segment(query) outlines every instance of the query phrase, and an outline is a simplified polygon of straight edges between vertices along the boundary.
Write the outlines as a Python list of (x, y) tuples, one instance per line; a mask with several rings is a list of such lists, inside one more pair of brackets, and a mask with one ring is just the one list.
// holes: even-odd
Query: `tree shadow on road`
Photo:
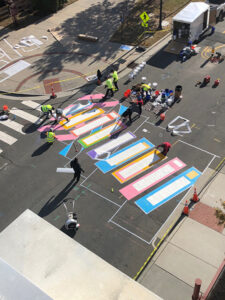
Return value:
[(76, 184), (73, 179), (66, 185), (66, 187), (61, 191), (60, 191), (58, 195), (54, 196), (51, 197), (48, 201), (42, 208), (38, 214), (40, 217), (44, 217), (48, 215), (52, 212), (58, 207), (62, 204), (65, 198), (70, 192), (74, 187)]

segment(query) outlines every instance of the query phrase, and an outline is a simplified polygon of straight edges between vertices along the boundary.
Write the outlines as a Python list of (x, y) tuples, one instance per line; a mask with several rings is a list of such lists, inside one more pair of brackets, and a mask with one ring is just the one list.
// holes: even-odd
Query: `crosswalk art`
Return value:
[[(193, 166), (187, 164), (178, 157), (170, 158), (161, 154), (152, 141), (145, 137), (138, 138), (135, 132), (131, 132), (120, 119), (121, 112), (124, 112), (124, 107), (117, 101), (93, 103), (92, 99), (101, 99), (104, 94), (92, 94), (78, 99), (72, 104), (66, 107), (63, 112), (69, 119), (69, 123), (64, 120), (55, 125), (45, 124), (38, 127), (38, 131), (41, 133), (53, 128), (56, 134), (56, 138), (63, 146), (59, 154), (68, 159), (68, 155), (75, 144), (79, 149), (77, 156), (82, 150), (92, 165), (100, 174), (110, 176), (114, 186), (118, 186), (118, 192), (124, 201), (122, 205), (132, 203), (137, 210), (147, 215), (181, 193), (193, 186), (202, 173)], [(12, 109), (12, 113), (16, 118), (9, 120), (0, 123), (0, 140), (10, 146), (14, 144), (20, 136), (24, 135), (23, 125), (19, 123), (20, 118), (38, 125), (41, 121), (38, 116), (40, 112), (40, 105), (34, 101), (22, 101), (22, 105), (31, 109), (29, 112), (21, 109), (17, 109), (15, 105)], [(68, 163), (62, 168), (57, 168), (59, 172), (69, 172)], [(11, 136), (12, 131), (16, 132)], [(111, 138), (116, 134), (115, 138)]]

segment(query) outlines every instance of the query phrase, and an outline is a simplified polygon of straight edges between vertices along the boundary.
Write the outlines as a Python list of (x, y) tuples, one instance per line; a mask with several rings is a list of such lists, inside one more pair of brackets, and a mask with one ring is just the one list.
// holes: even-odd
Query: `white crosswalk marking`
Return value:
[(13, 107), (10, 111), (12, 114), (17, 116), (21, 118), (31, 122), (34, 123), (38, 121), (39, 119), (39, 117), (35, 117), (35, 116), (31, 114), (21, 110), (14, 107), (14, 109)]
[[(14, 144), (17, 140), (17, 139), (5, 133), (0, 131), (0, 140), (10, 145)], [(1, 148), (0, 150), (0, 154), (2, 152)]]
[(0, 124), (1, 125), (8, 127), (20, 133), (21, 134), (26, 134), (22, 131), (23, 125), (20, 124), (14, 121), (7, 119), (9, 120), (2, 121)]
[(22, 104), (31, 108), (35, 109), (39, 111), (41, 111), (41, 105), (33, 101), (29, 100), (27, 101), (22, 101)]

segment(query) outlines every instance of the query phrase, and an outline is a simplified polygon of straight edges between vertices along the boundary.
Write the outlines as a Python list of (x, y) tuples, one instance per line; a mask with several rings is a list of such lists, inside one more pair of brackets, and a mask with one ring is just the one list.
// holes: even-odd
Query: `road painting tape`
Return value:
[(116, 122), (90, 135), (79, 140), (77, 141), (85, 148), (87, 148), (103, 140), (112, 136), (118, 132), (126, 128), (126, 127), (123, 123), (119, 121), (120, 122)]
[(134, 202), (145, 214), (147, 214), (151, 212), (163, 204), (170, 200), (190, 187), (195, 183), (202, 173), (196, 169), (197, 168), (192, 167), (182, 173), (151, 192)]
[(73, 130), (70, 132), (77, 138), (82, 135), (92, 130), (109, 122), (113, 120), (114, 120), (120, 116), (115, 112), (112, 112), (104, 116), (102, 116), (98, 118), (93, 121), (87, 123), (81, 127)]
[(105, 154), (111, 153), (112, 150), (130, 141), (136, 137), (133, 133), (129, 132), (127, 132), (122, 135), (118, 136), (116, 139), (112, 139), (112, 140), (90, 151), (87, 154), (93, 159), (99, 159), (100, 161), (101, 156)]
[(112, 173), (113, 176), (121, 183), (123, 183), (143, 172), (151, 167), (158, 162), (162, 160), (165, 156), (161, 154), (162, 153), (158, 150), (152, 150), (152, 151), (144, 155), (132, 162), (119, 169)]
[(69, 118), (69, 122), (65, 121), (67, 120), (60, 121), (60, 123), (65, 129), (69, 129), (79, 124), (89, 120), (98, 116), (104, 113), (104, 110), (100, 108), (96, 107), (93, 107), (93, 108), (86, 110), (75, 115)]
[(120, 188), (120, 193), (128, 200), (130, 200), (142, 193), (151, 187), (157, 184), (166, 178), (178, 171), (186, 166), (186, 164), (184, 163), (176, 157), (154, 170), (137, 180), (128, 185), (121, 189)]
[(142, 138), (117, 152), (110, 156), (106, 159), (98, 162), (95, 165), (104, 173), (108, 172), (112, 170), (122, 164), (128, 161), (154, 147), (155, 146), (146, 139), (147, 138)]

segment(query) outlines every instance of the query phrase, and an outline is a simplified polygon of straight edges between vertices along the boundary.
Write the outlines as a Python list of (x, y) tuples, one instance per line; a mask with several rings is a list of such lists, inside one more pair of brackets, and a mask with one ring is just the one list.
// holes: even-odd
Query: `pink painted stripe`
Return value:
[(38, 129), (39, 132), (43, 132), (48, 131), (51, 127), (54, 131), (57, 130), (65, 130), (61, 125), (57, 124), (55, 125), (47, 125), (43, 126)]
[(57, 135), (55, 136), (57, 140), (61, 141), (74, 140), (77, 138), (72, 134), (66, 134), (64, 135)]
[(79, 100), (89, 100), (94, 99), (92, 100), (97, 99), (102, 99), (104, 96), (104, 94), (89, 94), (91, 95), (87, 95), (78, 99)]
[[(128, 200), (130, 200), (148, 189), (153, 186), (160, 182), (171, 175), (175, 173), (186, 166), (186, 164), (184, 163), (176, 157), (161, 166), (150, 172), (144, 176), (135, 181), (130, 184), (119, 190), (122, 195)], [(156, 180), (152, 182), (147, 186), (145, 186), (141, 189), (137, 189), (134, 184), (137, 184), (143, 180), (146, 179), (147, 181), (147, 177), (151, 177), (151, 179), (155, 179), (153, 178), (156, 177)], [(161, 177), (157, 179), (158, 176), (156, 176), (157, 172), (163, 168), (168, 167), (166, 166), (170, 166), (172, 169), (167, 173)]]

